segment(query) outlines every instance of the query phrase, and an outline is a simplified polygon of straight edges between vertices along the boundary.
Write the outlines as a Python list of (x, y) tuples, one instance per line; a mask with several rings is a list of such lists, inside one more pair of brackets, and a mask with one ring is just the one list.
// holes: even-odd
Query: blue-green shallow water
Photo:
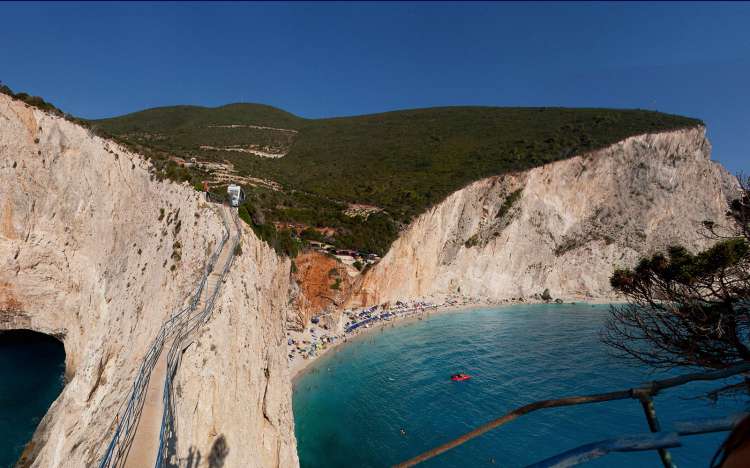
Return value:
[[(529, 305), (433, 315), (431, 318), (367, 334), (319, 359), (308, 372), (296, 380), (293, 401), (299, 454), (302, 467), (382, 467), (404, 460), (462, 434), (518, 406), (542, 399), (624, 389), (666, 374), (653, 374), (643, 367), (610, 356), (598, 337), (608, 306), (574, 305)], [(442, 467), (492, 466), (524, 466), (576, 446), (625, 433), (649, 432), (640, 405), (635, 399), (544, 411), (525, 416), (430, 461), (423, 466)], [(723, 415), (746, 407), (742, 400), (727, 400), (713, 406), (702, 400), (686, 400), (718, 384), (691, 384), (656, 397), (656, 408), (665, 430), (676, 420)], [(725, 434), (686, 437), (686, 447), (671, 450), (679, 467), (706, 467)], [(587, 466), (614, 467), (660, 466), (656, 452), (609, 455)], [(451, 382), (448, 376), (458, 371), (472, 374), (473, 380), (460, 383)]]
[(65, 354), (62, 343), (49, 336), (28, 331), (0, 332), (0, 467), (6, 468), (14, 465), (44, 414), (63, 388), (63, 381)]

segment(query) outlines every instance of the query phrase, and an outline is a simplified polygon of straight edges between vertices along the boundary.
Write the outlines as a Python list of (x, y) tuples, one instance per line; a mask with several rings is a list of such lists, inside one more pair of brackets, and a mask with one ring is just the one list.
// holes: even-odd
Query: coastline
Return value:
[[(343, 339), (337, 339), (331, 342), (311, 356), (305, 359), (296, 357), (287, 363), (290, 374), (292, 385), (310, 369), (311, 365), (323, 356), (354, 340), (368, 336), (373, 332), (388, 326), (404, 325), (420, 320), (424, 317), (433, 314), (464, 312), (478, 309), (538, 304), (573, 304), (580, 303), (594, 305), (621, 303), (617, 298), (572, 298), (566, 299), (561, 302), (547, 301), (533, 298), (521, 300), (513, 299), (494, 301), (479, 300), (467, 298), (462, 298), (454, 303), (445, 302), (426, 307), (419, 313), (406, 316), (397, 316), (387, 321), (378, 321), (366, 328), (358, 328), (355, 332), (350, 334)], [(299, 337), (309, 334), (309, 324), (303, 332), (294, 333)]]
[[(430, 308), (417, 315), (413, 315), (406, 317), (397, 317), (390, 321), (380, 321), (368, 328), (362, 328), (343, 339), (339, 339), (334, 342), (329, 344), (314, 356), (306, 359), (295, 359), (289, 363), (289, 370), (293, 385), (298, 378), (302, 376), (311, 366), (315, 362), (324, 355), (328, 354), (334, 350), (355, 340), (366, 337), (372, 333), (389, 325), (395, 326), (396, 324), (403, 325), (420, 320), (425, 316), (449, 312), (465, 311), (476, 308), (499, 306), (504, 304), (491, 304), (471, 303), (473, 304), (447, 305), (437, 305)], [(506, 305), (515, 305), (513, 304), (505, 304)]]

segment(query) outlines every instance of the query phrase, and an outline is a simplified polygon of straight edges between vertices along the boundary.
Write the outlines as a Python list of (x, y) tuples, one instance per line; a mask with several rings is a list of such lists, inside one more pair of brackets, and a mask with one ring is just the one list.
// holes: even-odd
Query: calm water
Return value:
[[(607, 306), (575, 305), (534, 305), (441, 314), (417, 322), (371, 333), (322, 357), (311, 370), (296, 382), (293, 402), (300, 459), (303, 467), (380, 467), (399, 462), (460, 435), (513, 408), (540, 399), (629, 388), (641, 382), (665, 375), (653, 375), (645, 368), (611, 357), (597, 338), (607, 311)], [(638, 401), (631, 400), (541, 411), (510, 423), (445, 454), (423, 466), (458, 467), (492, 466), (523, 466), (576, 446), (625, 433), (649, 432)], [(692, 384), (656, 397), (656, 408), (666, 430), (672, 421), (721, 415), (744, 408), (744, 402), (732, 399), (713, 406), (704, 401), (687, 399), (715, 385)], [(671, 450), (679, 467), (705, 467), (725, 435), (691, 436), (684, 447)], [(586, 466), (614, 467), (661, 466), (655, 452), (610, 455)], [(452, 383), (448, 376), (458, 371), (472, 374), (472, 381)]]
[(63, 380), (65, 355), (63, 345), (58, 341), (46, 335), (24, 331), (0, 332), (0, 467), (6, 468), (14, 465), (44, 414), (63, 388)]

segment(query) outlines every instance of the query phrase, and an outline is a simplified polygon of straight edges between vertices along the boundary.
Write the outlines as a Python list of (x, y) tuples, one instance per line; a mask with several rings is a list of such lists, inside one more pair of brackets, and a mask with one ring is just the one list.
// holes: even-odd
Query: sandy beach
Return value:
[[(435, 314), (473, 310), (479, 308), (503, 307), (527, 304), (555, 304), (555, 301), (546, 301), (534, 298), (511, 299), (500, 301), (489, 301), (463, 297), (452, 297), (436, 305), (428, 300), (415, 302), (427, 304), (421, 307), (420, 311), (412, 311), (407, 314), (397, 314), (392, 316), (387, 320), (376, 320), (365, 326), (360, 327), (350, 332), (346, 332), (343, 328), (339, 330), (326, 330), (314, 324), (310, 324), (301, 332), (287, 331), (287, 340), (293, 340), (294, 344), (288, 344), (289, 366), (290, 374), (293, 381), (300, 377), (310, 365), (322, 356), (343, 345), (387, 326), (404, 325)], [(573, 303), (600, 304), (619, 302), (613, 298), (608, 299), (586, 298), (569, 298), (560, 303), (569, 304)], [(298, 344), (308, 348), (314, 343), (320, 343), (313, 353), (306, 353), (306, 358), (298, 350)], [(322, 336), (326, 336), (332, 340), (321, 343)], [(379, 309), (384, 313), (391, 309)], [(357, 309), (361, 311), (367, 309)]]

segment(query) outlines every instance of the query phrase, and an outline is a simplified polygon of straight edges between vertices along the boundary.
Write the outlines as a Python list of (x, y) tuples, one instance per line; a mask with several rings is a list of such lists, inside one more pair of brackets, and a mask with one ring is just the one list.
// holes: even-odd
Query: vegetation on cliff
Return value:
[[(275, 108), (256, 104), (235, 104), (212, 109), (190, 106), (152, 109), (120, 117), (91, 122), (97, 127), (118, 138), (187, 158), (228, 159), (243, 173), (272, 178), (283, 185), (341, 201), (373, 204), (388, 210), (398, 220), (406, 220), (473, 180), (510, 171), (522, 170), (606, 146), (632, 135), (699, 125), (699, 120), (643, 110), (462, 107), (419, 109), (352, 117), (313, 120), (300, 118)], [(275, 148), (289, 153), (278, 159), (263, 158), (227, 149), (251, 146)]]
[[(249, 187), (249, 203), (262, 212), (268, 222), (299, 223), (318, 228), (331, 227), (337, 232), (327, 240), (340, 247), (384, 253), (397, 234), (398, 228), (464, 185), (487, 176), (523, 170), (604, 147), (633, 135), (702, 125), (699, 120), (643, 110), (536, 108), (451, 107), (408, 110), (361, 116), (323, 119), (304, 119), (273, 107), (256, 104), (233, 104), (216, 108), (180, 106), (151, 109), (119, 117), (91, 122), (92, 127), (158, 158), (172, 155), (189, 160), (230, 162), (239, 176), (249, 176), (277, 182), (282, 190), (275, 190), (263, 185)], [(342, 214), (351, 203), (370, 205), (382, 209), (377, 216), (353, 217)], [(189, 179), (189, 172), (176, 169), (166, 176)], [(276, 158), (260, 157), (249, 150), (284, 156)]]
[[(750, 204), (749, 180), (744, 180), (742, 195), (731, 203), (726, 222), (705, 221), (705, 234), (718, 242), (706, 250), (694, 254), (682, 247), (671, 247), (666, 254), (659, 253), (644, 259), (633, 269), (617, 269), (611, 278), (611, 286), (628, 300), (628, 304), (613, 306), (604, 337), (605, 342), (624, 355), (655, 367), (670, 368), (681, 366), (723, 369), (739, 362), (750, 361)], [(719, 391), (740, 389), (747, 390), (747, 381), (737, 386)]]
[(0, 82), (0, 94), (4, 94), (9, 96), (14, 99), (20, 100), (28, 105), (39, 109), (48, 113), (62, 117), (77, 124), (88, 127), (88, 121), (83, 119), (78, 118), (64, 112), (57, 107), (40, 96), (36, 96), (23, 92), (15, 92), (8, 86), (1, 81)]
[[(150, 109), (118, 117), (84, 122), (94, 133), (117, 140), (151, 159), (156, 177), (184, 181), (198, 187), (217, 173), (217, 163), (228, 175), (213, 188), (223, 190), (222, 183), (236, 178), (248, 192), (247, 211), (260, 214), (252, 225), (269, 239), (288, 236), (274, 231), (287, 229), (293, 238), (309, 227), (321, 230), (325, 241), (337, 247), (384, 254), (403, 226), (453, 192), (475, 180), (494, 175), (523, 170), (601, 148), (634, 135), (703, 125), (700, 120), (645, 110), (469, 107), (428, 108), (340, 118), (306, 119), (270, 106), (255, 104), (232, 104), (215, 108), (179, 106)], [(6, 92), (39, 108), (60, 112), (42, 99)], [(372, 213), (352, 214), (349, 210), (353, 204), (372, 207)]]

